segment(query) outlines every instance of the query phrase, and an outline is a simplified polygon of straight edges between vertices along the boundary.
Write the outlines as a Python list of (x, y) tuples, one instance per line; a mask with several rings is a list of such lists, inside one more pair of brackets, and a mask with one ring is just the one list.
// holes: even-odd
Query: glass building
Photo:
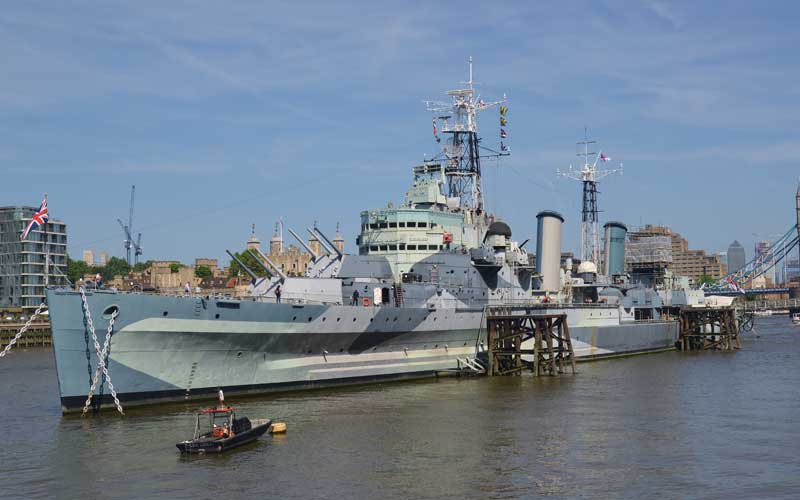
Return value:
[[(20, 206), (0, 207), (0, 308), (21, 308), (32, 311), (45, 300), (45, 286), (65, 286), (67, 267), (67, 242), (66, 225), (62, 222), (51, 218), (46, 227), (31, 231), (25, 241), (20, 241), (20, 236), (38, 207)], [(46, 257), (49, 253), (50, 264), (46, 266)]]
[(734, 241), (729, 247), (727, 253), (727, 269), (730, 274), (738, 271), (743, 268), (746, 262), (745, 249), (738, 241)]

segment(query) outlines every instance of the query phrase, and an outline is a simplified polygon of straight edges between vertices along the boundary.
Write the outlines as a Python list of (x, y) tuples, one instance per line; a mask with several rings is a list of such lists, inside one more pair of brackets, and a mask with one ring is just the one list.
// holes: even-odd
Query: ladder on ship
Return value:
[(403, 293), (402, 284), (398, 282), (393, 287), (394, 303), (396, 307), (403, 307)]

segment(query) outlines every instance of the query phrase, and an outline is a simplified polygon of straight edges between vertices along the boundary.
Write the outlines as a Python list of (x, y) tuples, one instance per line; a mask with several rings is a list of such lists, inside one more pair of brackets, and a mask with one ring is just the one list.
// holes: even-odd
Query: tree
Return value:
[(170, 263), (170, 269), (171, 273), (176, 273), (180, 272), (181, 267), (182, 267), (180, 263), (174, 262), (172, 263)]
[(714, 278), (709, 275), (703, 273), (700, 277), (699, 283), (701, 286), (704, 285), (711, 285), (715, 283), (716, 281)]
[(133, 268), (132, 270), (135, 272), (142, 272), (151, 267), (153, 262), (152, 260), (147, 260), (149, 261), (137, 263)]
[[(249, 251), (244, 251), (233, 254), (241, 261), (252, 271), (259, 277), (265, 277), (269, 274), (264, 270), (264, 268)], [(247, 274), (239, 265), (235, 260), (232, 260), (230, 266), (229, 277), (237, 277), (240, 273), (246, 277)]]
[(111, 257), (104, 267), (98, 268), (97, 270), (101, 275), (104, 281), (108, 282), (116, 276), (126, 276), (131, 270), (131, 266), (124, 260), (117, 257)]
[(73, 283), (77, 283), (86, 274), (92, 272), (92, 269), (82, 260), (74, 260), (68, 257), (67, 258), (67, 275), (69, 280)]
[(213, 273), (209, 267), (204, 265), (201, 265), (196, 268), (195, 272), (195, 276), (202, 279), (207, 278), (213, 277)]

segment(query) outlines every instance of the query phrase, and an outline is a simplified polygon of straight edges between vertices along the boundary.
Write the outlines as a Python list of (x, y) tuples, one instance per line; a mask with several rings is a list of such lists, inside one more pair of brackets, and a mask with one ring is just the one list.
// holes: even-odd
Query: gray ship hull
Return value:
[[(459, 366), (459, 359), (474, 358), (481, 346), (482, 309), (441, 309), (281, 304), (259, 302), (96, 292), (86, 296), (101, 345), (112, 306), (120, 312), (115, 322), (108, 361), (111, 378), (123, 405), (212, 397), (220, 387), (230, 394), (244, 394), (431, 376)], [(76, 411), (84, 406), (96, 360), (92, 340), (87, 332), (79, 293), (49, 290), (48, 294), (62, 411)], [(585, 311), (566, 309), (577, 357), (597, 357), (666, 349), (677, 339), (677, 322), (611, 323), (611, 319), (586, 317)], [(107, 386), (99, 399), (104, 406), (111, 402)]]

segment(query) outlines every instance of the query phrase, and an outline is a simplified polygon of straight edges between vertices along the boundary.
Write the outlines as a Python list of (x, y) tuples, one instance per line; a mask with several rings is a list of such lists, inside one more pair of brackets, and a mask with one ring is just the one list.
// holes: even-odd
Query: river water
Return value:
[(146, 499), (150, 498), (411, 499), (431, 498), (466, 499), (555, 498), (617, 499), (667, 498), (671, 499), (800, 498), (800, 328), (791, 326), (787, 317), (772, 317), (756, 322), (757, 335), (746, 334), (740, 352), (666, 353), (579, 364), (577, 376), (447, 379), (385, 384), (229, 401), (243, 415), (287, 422), (290, 431), (284, 436), (265, 436), (257, 443), (226, 455), (182, 459), (173, 444), (191, 435), (197, 403), (132, 409), (124, 419), (112, 414), (91, 418), (61, 417), (52, 352), (46, 349), (16, 350), (0, 361), (0, 421), (6, 433), (0, 448), (0, 498)]

